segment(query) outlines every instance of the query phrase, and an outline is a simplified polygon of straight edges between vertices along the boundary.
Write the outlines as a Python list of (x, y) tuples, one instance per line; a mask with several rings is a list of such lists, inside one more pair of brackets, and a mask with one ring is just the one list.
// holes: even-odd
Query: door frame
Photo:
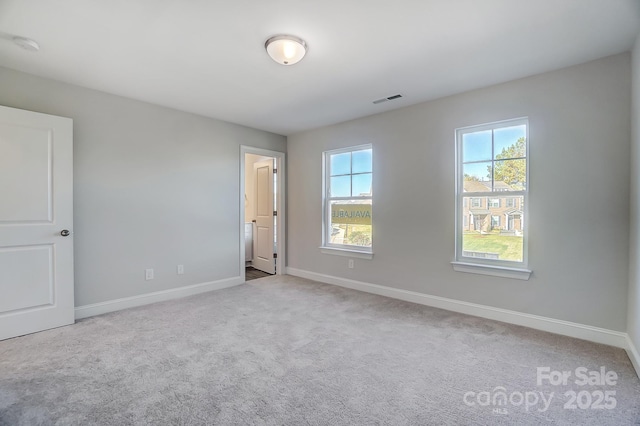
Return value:
[(276, 268), (276, 275), (284, 275), (286, 252), (286, 235), (285, 231), (286, 217), (286, 172), (285, 167), (286, 161), (286, 153), (278, 151), (269, 150), (245, 145), (240, 145), (239, 206), (240, 213), (239, 218), (239, 256), (240, 260), (239, 269), (239, 274), (243, 282), (246, 282), (245, 269), (245, 237), (244, 233), (245, 219), (245, 170), (246, 154), (252, 154), (276, 158), (277, 183), (274, 189), (276, 192), (276, 199), (275, 210), (278, 212), (276, 217), (277, 237), (276, 245), (277, 249)]

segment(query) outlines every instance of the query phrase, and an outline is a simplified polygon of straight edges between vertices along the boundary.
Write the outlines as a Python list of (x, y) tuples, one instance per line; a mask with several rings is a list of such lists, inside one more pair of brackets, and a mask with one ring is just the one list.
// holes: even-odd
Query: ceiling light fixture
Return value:
[(29, 51), (36, 52), (40, 50), (39, 44), (35, 41), (35, 40), (23, 37), (18, 36), (14, 36), (13, 38), (13, 42), (18, 46), (24, 49)]
[(305, 41), (297, 37), (289, 35), (277, 35), (268, 39), (265, 43), (265, 48), (270, 57), (275, 61), (283, 65), (292, 65), (300, 61), (305, 56), (307, 49), (307, 45)]

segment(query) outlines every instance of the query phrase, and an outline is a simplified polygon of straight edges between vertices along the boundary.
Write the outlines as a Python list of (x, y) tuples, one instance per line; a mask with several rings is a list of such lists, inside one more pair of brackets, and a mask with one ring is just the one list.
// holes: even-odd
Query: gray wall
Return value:
[(640, 117), (640, 35), (638, 35), (633, 52), (633, 56), (632, 119), (631, 162), (631, 208), (630, 279), (628, 301), (628, 316), (627, 331), (636, 348), (640, 349)]
[[(239, 276), (239, 165), (241, 144), (286, 152), (286, 137), (194, 115), (0, 68), (0, 105), (69, 117), (74, 120), (74, 223), (76, 306), (105, 301), (188, 285)], [(144, 281), (144, 268), (155, 268), (155, 280)], [(184, 264), (186, 275), (176, 276), (176, 264)]]
[[(289, 180), (288, 193), (288, 266), (325, 274), (622, 331), (626, 330), (626, 314), (629, 262), (629, 179), (631, 78), (630, 55), (626, 53), (584, 64), (369, 117), (292, 135), (288, 139)], [(529, 258), (533, 275), (529, 281), (523, 281), (454, 272), (450, 264), (454, 251), (454, 128), (523, 116), (528, 116), (530, 124), (530, 177)], [(321, 254), (321, 153), (325, 150), (372, 142), (374, 151), (374, 260), (356, 259), (354, 270), (347, 269), (347, 258)]]

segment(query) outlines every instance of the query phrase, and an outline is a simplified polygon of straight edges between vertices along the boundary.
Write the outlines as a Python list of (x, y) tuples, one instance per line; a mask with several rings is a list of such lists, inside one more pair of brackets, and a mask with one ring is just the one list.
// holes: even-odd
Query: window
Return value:
[(354, 252), (372, 253), (372, 183), (373, 179), (372, 160), (372, 145), (367, 145), (324, 152), (324, 215), (323, 248), (333, 250), (345, 250), (350, 253)]
[[(456, 133), (457, 182), (456, 195), (456, 256), (453, 268), (458, 264), (483, 266), (478, 271), (489, 268), (526, 272), (527, 261), (526, 228), (526, 213), (523, 208), (528, 194), (528, 119), (517, 119), (507, 121), (458, 129)], [(466, 226), (467, 221), (463, 219), (471, 214), (474, 219), (473, 226)], [(484, 197), (488, 200), (484, 209), (478, 201)], [(500, 197), (495, 197), (497, 191), (501, 193)]]

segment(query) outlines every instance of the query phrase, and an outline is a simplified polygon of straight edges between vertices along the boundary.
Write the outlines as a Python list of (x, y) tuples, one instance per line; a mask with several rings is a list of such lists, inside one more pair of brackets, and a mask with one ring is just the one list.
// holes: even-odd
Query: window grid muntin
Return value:
[[(350, 250), (354, 250), (368, 253), (372, 253), (372, 246), (364, 246), (345, 244), (330, 243), (332, 226), (331, 215), (331, 207), (332, 201), (347, 201), (351, 200), (364, 201), (371, 201), (371, 207), (373, 203), (373, 154), (371, 151), (371, 171), (336, 175), (331, 174), (331, 156), (347, 153), (350, 153), (349, 169), (353, 172), (353, 153), (359, 151), (374, 150), (371, 144), (357, 146), (334, 150), (326, 151), (323, 154), (323, 173), (325, 173), (323, 196), (324, 204), (323, 209), (324, 213), (323, 220), (323, 247)], [(331, 197), (331, 178), (337, 176), (350, 176), (350, 197)], [(353, 181), (352, 176), (370, 174), (372, 178), (371, 183), (371, 195), (363, 196), (353, 196)], [(371, 224), (371, 229), (373, 229), (373, 224)]]
[[(528, 225), (523, 228), (523, 262), (479, 259), (462, 256), (463, 249), (462, 244), (464, 228), (462, 217), (464, 198), (482, 198), (489, 197), (500, 198), (513, 197), (520, 200), (518, 208), (521, 213), (521, 218), (527, 218), (526, 223), (528, 224), (528, 204), (527, 200), (529, 191), (529, 122), (527, 117), (513, 119), (456, 129), (456, 190), (457, 188), (455, 221), (456, 227), (455, 232), (456, 236), (455, 243), (456, 247), (455, 260), (459, 262), (510, 268), (528, 266)], [(495, 160), (495, 148), (494, 131), (499, 129), (524, 125), (525, 135), (525, 156), (513, 157)], [(525, 160), (524, 189), (514, 191), (496, 191), (495, 186), (494, 176), (495, 170), (494, 163), (506, 160)], [(463, 161), (463, 134), (479, 132), (491, 129), (492, 141), (491, 146), (492, 160), (483, 160)], [(492, 164), (491, 175), (491, 191), (473, 192), (464, 192), (464, 164), (488, 163)], [(501, 196), (497, 197), (497, 192), (501, 192)], [(469, 202), (469, 207), (473, 203)]]
[[(491, 163), (491, 186), (492, 192), (501, 192), (495, 190), (494, 174), (495, 168), (494, 163), (507, 160), (523, 160), (527, 161), (525, 175), (525, 189), (528, 184), (528, 165), (529, 135), (528, 137), (529, 127), (528, 118), (520, 118), (518, 119), (508, 120), (476, 126), (470, 126), (456, 130), (456, 150), (457, 148), (456, 179), (460, 180), (458, 175), (462, 172), (464, 165), (470, 164)], [(500, 159), (495, 159), (495, 130), (519, 126), (525, 126), (525, 156), (504, 158)], [(464, 156), (462, 140), (464, 135), (482, 132), (491, 130), (491, 159), (464, 161)], [(458, 183), (458, 190), (462, 191), (463, 180)], [(515, 191), (509, 191), (510, 194)]]

